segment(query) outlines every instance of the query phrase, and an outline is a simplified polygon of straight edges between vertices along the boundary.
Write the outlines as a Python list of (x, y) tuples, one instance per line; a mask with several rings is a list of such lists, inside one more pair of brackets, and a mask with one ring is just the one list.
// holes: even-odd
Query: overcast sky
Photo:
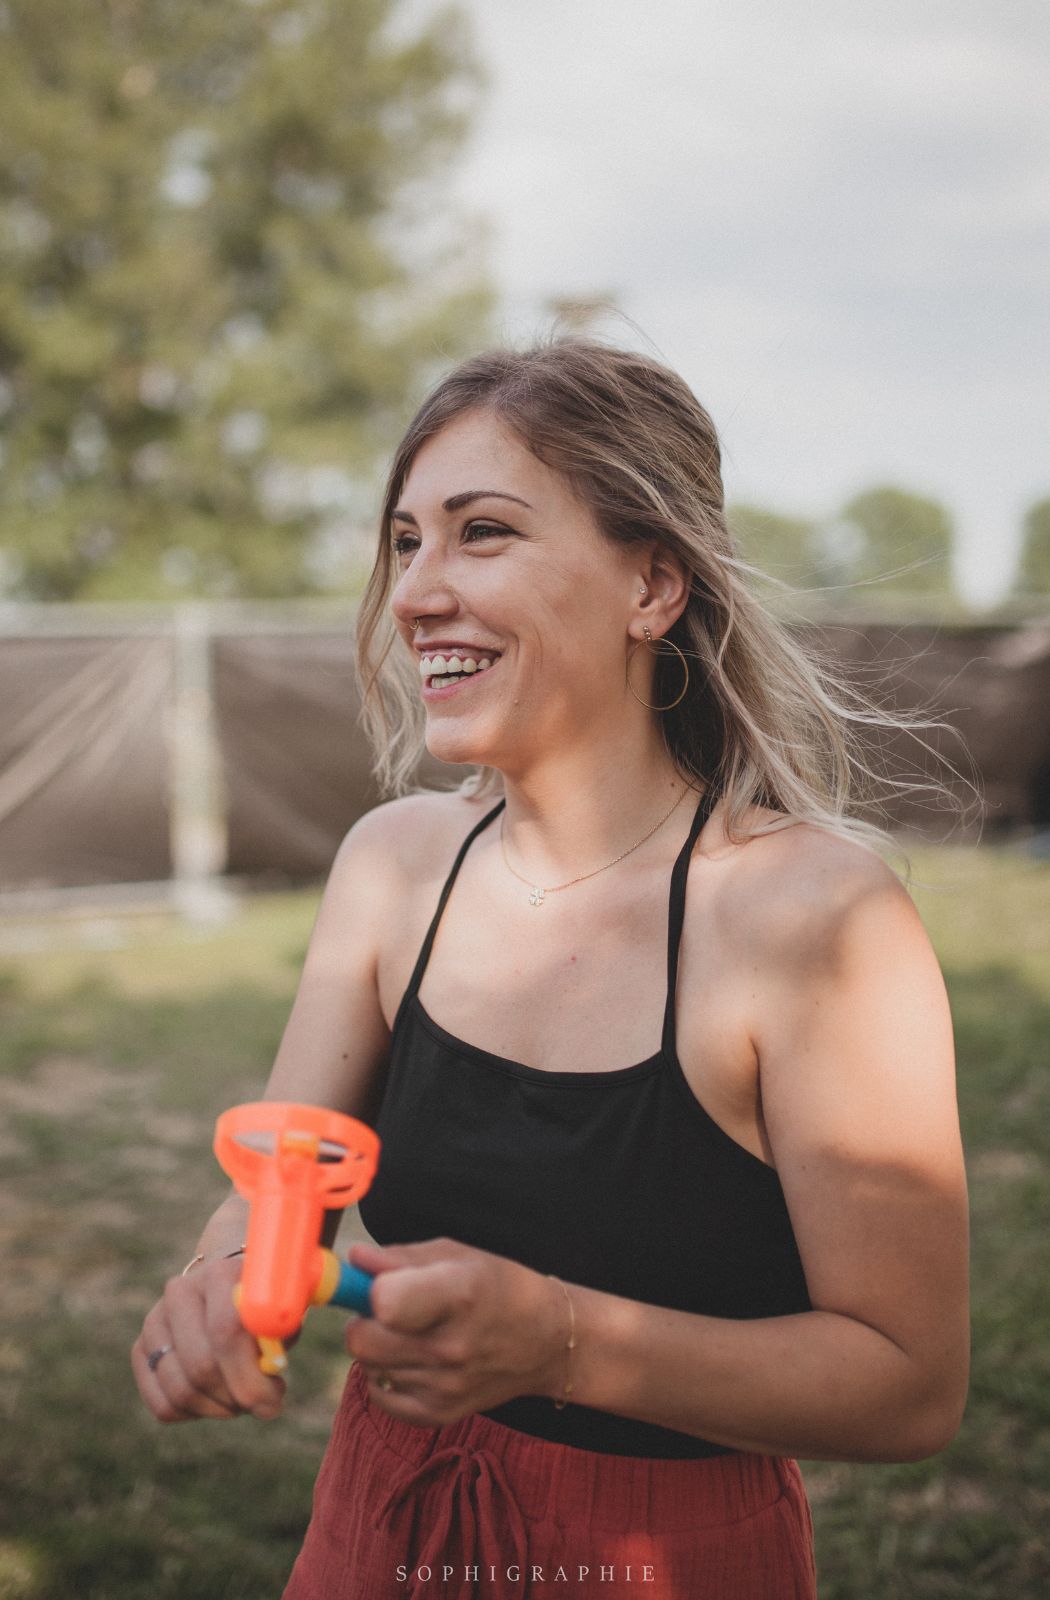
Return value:
[[(612, 292), (643, 334), (619, 336), (679, 369), (714, 417), (723, 437), (727, 493), (789, 512), (830, 515), (848, 495), (879, 480), (897, 482), (945, 501), (956, 519), (959, 537), (958, 580), (975, 602), (995, 599), (1011, 578), (1022, 512), (1050, 489), (1050, 9), (1045, 0), (878, 0), (651, 0), (461, 0), (492, 82), (454, 186), (457, 199), (494, 223), (490, 258), (505, 297), (504, 332), (515, 340), (548, 325), (542, 307), (550, 296)], [(409, 0), (417, 15), (435, 10), (436, 0)]]

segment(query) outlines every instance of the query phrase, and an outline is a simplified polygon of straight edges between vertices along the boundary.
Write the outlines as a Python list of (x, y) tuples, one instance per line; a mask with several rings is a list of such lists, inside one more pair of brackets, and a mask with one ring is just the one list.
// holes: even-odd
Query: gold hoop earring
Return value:
[[(664, 706), (651, 705), (641, 700), (630, 684), (629, 671), (630, 662), (636, 650), (640, 648), (641, 642), (636, 643), (628, 654), (625, 672), (627, 687), (637, 701), (647, 708), (662, 712), (672, 709), (679, 704), (687, 692), (690, 674), (687, 660), (681, 649), (669, 639), (665, 638), (657, 642), (669, 646), (677, 655), (681, 661), (685, 676), (683, 687), (676, 699)], [(644, 625), (645, 643), (656, 656), (668, 653), (653, 648), (653, 640), (649, 627)]]

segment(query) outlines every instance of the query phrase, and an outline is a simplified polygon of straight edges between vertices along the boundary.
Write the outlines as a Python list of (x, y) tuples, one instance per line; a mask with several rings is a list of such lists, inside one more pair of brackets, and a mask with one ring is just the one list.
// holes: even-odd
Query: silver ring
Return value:
[(393, 1380), (388, 1373), (382, 1373), (376, 1378), (377, 1387), (385, 1392), (394, 1391), (395, 1385)]
[(157, 1367), (164, 1356), (172, 1351), (173, 1347), (170, 1343), (152, 1350), (147, 1357), (147, 1364), (150, 1371), (155, 1372)]

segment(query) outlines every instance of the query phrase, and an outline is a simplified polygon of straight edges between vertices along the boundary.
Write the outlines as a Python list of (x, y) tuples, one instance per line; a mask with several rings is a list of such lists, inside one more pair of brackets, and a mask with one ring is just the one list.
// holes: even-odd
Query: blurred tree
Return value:
[(1014, 587), (1017, 595), (1050, 594), (1050, 497), (1031, 505), (1025, 517), (1019, 567)]
[(793, 586), (805, 587), (823, 580), (824, 565), (817, 537), (817, 524), (811, 519), (787, 516), (752, 504), (734, 503), (726, 507), (729, 526), (738, 541), (743, 557), (776, 580)]
[[(853, 497), (843, 508), (833, 527), (842, 540), (841, 579), (844, 583), (872, 583), (873, 595), (908, 594), (948, 600), (956, 599), (951, 563), (953, 528), (949, 512), (937, 502), (894, 486), (875, 486)], [(847, 546), (850, 536), (854, 540), (852, 554)]]
[(396, 0), (53, 0), (0, 0), (0, 461), (0, 583), (23, 598), (154, 598), (187, 593), (277, 596), (311, 591), (347, 559), (348, 530), (369, 520), (377, 503), (376, 471), (406, 419), (407, 397), (486, 335), (494, 299), (485, 274), (486, 226), (444, 209), (434, 184), (464, 140), (482, 78), (457, 8), (445, 7), (410, 36), (398, 24)]

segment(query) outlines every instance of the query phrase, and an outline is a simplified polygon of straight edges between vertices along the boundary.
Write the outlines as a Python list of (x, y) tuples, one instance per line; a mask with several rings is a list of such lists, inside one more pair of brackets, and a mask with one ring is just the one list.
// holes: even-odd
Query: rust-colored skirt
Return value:
[(816, 1600), (812, 1520), (800, 1470), (793, 1459), (744, 1452), (687, 1461), (624, 1457), (573, 1448), (522, 1433), (477, 1414), (441, 1428), (418, 1428), (393, 1418), (370, 1402), (364, 1370), (353, 1364), (316, 1486), (311, 1523), (282, 1600), (499, 1600), (563, 1596), (663, 1600)]

